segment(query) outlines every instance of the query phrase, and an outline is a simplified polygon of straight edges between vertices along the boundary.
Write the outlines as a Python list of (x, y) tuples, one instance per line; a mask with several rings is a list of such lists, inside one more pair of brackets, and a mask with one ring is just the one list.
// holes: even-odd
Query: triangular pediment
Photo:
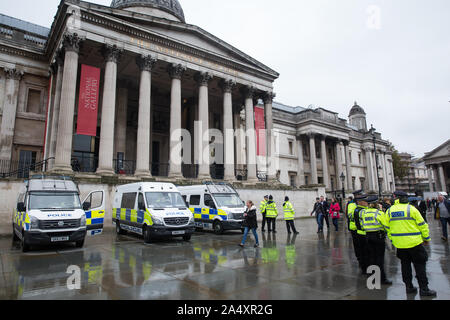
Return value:
[(424, 158), (425, 160), (427, 159), (445, 157), (449, 157), (450, 155), (450, 139), (443, 144), (438, 147), (432, 151), (426, 154)]

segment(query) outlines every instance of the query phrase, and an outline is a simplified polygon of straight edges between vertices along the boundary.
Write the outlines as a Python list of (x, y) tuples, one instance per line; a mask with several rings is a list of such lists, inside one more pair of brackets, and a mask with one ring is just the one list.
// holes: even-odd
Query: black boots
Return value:
[(427, 297), (433, 297), (437, 296), (437, 295), (436, 291), (432, 290), (428, 289), (430, 288), (426, 288), (424, 289), (420, 289), (420, 296)]

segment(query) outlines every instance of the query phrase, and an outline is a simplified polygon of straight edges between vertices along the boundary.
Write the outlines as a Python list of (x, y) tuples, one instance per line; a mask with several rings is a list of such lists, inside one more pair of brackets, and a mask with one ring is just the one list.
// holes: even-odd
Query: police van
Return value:
[(93, 191), (87, 196), (82, 205), (80, 201), (80, 192), (77, 185), (70, 177), (36, 175), (31, 177), (20, 189), (16, 207), (13, 211), (12, 222), (14, 240), (20, 240), (24, 252), (28, 251), (32, 245), (51, 244), (65, 242), (75, 242), (77, 247), (83, 247), (86, 235), (96, 235), (102, 233), (105, 213), (105, 191)]
[(188, 242), (195, 231), (194, 217), (184, 201), (178, 189), (172, 183), (163, 183), (149, 182), (147, 183), (137, 183), (124, 185), (117, 187), (113, 207), (112, 219), (118, 234), (123, 234), (128, 231), (143, 236), (145, 242), (150, 242), (152, 238), (173, 237), (181, 237)]
[(200, 229), (211, 230), (217, 234), (221, 234), (227, 230), (243, 230), (242, 223), (244, 218), (243, 216), (246, 209), (245, 202), (241, 200), (237, 192), (231, 185), (224, 183), (208, 183), (202, 185), (184, 186), (178, 187), (183, 197), (188, 204), (191, 211), (194, 215), (196, 227)]

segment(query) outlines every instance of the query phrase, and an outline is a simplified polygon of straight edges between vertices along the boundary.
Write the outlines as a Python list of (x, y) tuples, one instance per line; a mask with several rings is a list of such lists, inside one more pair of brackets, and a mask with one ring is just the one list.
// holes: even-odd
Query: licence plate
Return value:
[(185, 233), (185, 231), (174, 231), (173, 230), (172, 235), (184, 235)]
[(69, 240), (69, 237), (67, 236), (63, 237), (53, 237), (51, 238), (51, 242), (69, 241), (67, 240)]

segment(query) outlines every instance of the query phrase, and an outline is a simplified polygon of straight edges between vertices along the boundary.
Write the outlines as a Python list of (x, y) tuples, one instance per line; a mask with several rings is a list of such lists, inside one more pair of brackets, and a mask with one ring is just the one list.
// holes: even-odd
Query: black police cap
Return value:
[(366, 194), (357, 194), (359, 195), (355, 195), (355, 200), (358, 201), (366, 201), (368, 197), (368, 195)]
[(396, 197), (408, 197), (408, 194), (406, 192), (400, 191), (395, 191), (394, 194)]
[(373, 196), (368, 196), (366, 200), (367, 203), (374, 203), (378, 201), (379, 199), (380, 198), (376, 195), (371, 195)]
[(358, 191), (354, 191), (353, 194), (355, 196), (360, 195), (364, 193), (363, 190), (356, 190)]

